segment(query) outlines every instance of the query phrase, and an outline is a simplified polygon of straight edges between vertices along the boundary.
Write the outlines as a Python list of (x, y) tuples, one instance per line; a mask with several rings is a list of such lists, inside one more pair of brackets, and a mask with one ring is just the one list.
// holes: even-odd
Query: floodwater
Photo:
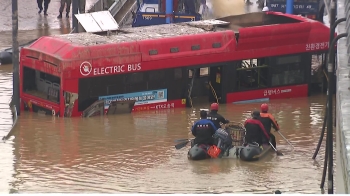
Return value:
[[(22, 112), (16, 131), (15, 136), (5, 143), (1, 142), (0, 147), (2, 151), (0, 155), (0, 192), (25, 193), (98, 193), (117, 193), (121, 192), (142, 193), (270, 193), (278, 189), (285, 193), (320, 193), (319, 185), (323, 169), (311, 159), (319, 137), (324, 111), (325, 95), (307, 97), (287, 100), (274, 100), (270, 102), (270, 110), (275, 116), (281, 127), (281, 131), (295, 146), (294, 152), (280, 136), (276, 134), (279, 149), (285, 154), (277, 157), (273, 152), (258, 162), (249, 163), (236, 160), (209, 160), (193, 162), (187, 160), (187, 153), (188, 147), (180, 150), (174, 148), (174, 139), (190, 138), (189, 128), (198, 117), (198, 109), (207, 108), (208, 104), (195, 104), (193, 109), (176, 109), (83, 119), (79, 118), (66, 119)], [(8, 105), (12, 92), (12, 81), (11, 66), (0, 66), (0, 136), (5, 136), (13, 123)], [(220, 113), (232, 121), (241, 122), (248, 117), (251, 110), (258, 108), (260, 104), (252, 104), (236, 105), (220, 105)], [(322, 166), (323, 147), (318, 157)]]
[[(279, 135), (275, 134), (278, 142), (278, 149), (283, 152), (284, 156), (276, 156), (273, 152), (258, 162), (249, 163), (236, 160), (209, 160), (194, 162), (186, 160), (188, 147), (176, 151), (174, 140), (184, 138), (190, 138), (189, 129), (193, 122), (198, 119), (198, 112), (200, 108), (207, 108), (210, 104), (201, 104), (195, 103), (193, 109), (176, 109), (83, 119), (79, 118), (66, 119), (22, 112), (16, 129), (15, 136), (10, 138), (6, 143), (0, 141), (0, 193), (141, 193), (271, 193), (278, 189), (285, 193), (320, 193), (319, 185), (321, 180), (323, 160), (323, 145), (317, 159), (320, 165), (311, 159), (319, 138), (324, 112), (324, 104), (326, 100), (323, 94), (309, 97), (286, 100), (276, 100), (270, 101), (270, 110), (275, 116), (281, 127), (281, 132), (296, 146), (293, 152), (290, 147)], [(12, 65), (0, 65), (0, 137), (6, 136), (12, 125), (12, 119), (8, 104), (12, 94)], [(260, 104), (252, 104), (236, 105), (220, 105), (220, 113), (232, 121), (242, 122), (248, 117), (251, 110), (258, 109)], [(39, 31), (20, 31), (19, 39), (22, 44), (43, 35), (69, 33), (69, 24), (62, 23), (61, 30), (55, 30), (44, 28)], [(3, 32), (0, 38), (0, 48), (11, 47), (11, 33)]]

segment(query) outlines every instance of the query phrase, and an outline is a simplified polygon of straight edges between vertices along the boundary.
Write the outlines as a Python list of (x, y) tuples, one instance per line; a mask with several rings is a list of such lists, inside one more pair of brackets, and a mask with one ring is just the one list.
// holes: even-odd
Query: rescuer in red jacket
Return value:
[(247, 119), (244, 124), (246, 130), (245, 141), (246, 144), (255, 142), (261, 145), (264, 143), (268, 143), (263, 141), (268, 141), (270, 140), (270, 136), (269, 135), (265, 129), (262, 123), (259, 121), (260, 113), (259, 111), (255, 111), (253, 112), (252, 113), (252, 117), (251, 119)]
[(267, 132), (271, 138), (271, 142), (274, 147), (276, 148), (276, 141), (275, 137), (271, 132), (271, 130), (272, 126), (275, 130), (275, 131), (279, 131), (279, 126), (277, 122), (272, 114), (268, 113), (268, 105), (265, 103), (261, 105), (261, 111), (259, 120), (260, 120), (264, 127)]

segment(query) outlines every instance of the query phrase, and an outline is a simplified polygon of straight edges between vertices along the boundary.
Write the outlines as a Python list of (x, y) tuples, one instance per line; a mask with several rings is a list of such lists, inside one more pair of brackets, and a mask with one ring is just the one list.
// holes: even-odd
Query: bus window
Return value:
[(164, 80), (165, 76), (165, 70), (158, 70), (154, 71), (150, 71), (149, 74), (149, 81), (155, 81)]
[(312, 60), (311, 65), (312, 75), (316, 72), (323, 71), (323, 69), (325, 65), (326, 58), (326, 54), (324, 53), (320, 54), (313, 54), (312, 56)]
[(22, 84), (23, 88), (23, 92), (37, 97), (57, 103), (59, 102), (60, 82), (60, 78), (34, 69), (27, 67), (23, 66), (23, 79)]
[(272, 73), (272, 86), (278, 86), (285, 85), (298, 84), (305, 83), (305, 68), (302, 63), (302, 60), (301, 55), (293, 55), (295, 56), (276, 57), (276, 64), (273, 68)]
[[(196, 75), (197, 77), (195, 78), (204, 77), (208, 77), (209, 75), (209, 68), (207, 67), (202, 68), (196, 69)], [(192, 78), (193, 72), (193, 70), (188, 70), (189, 72), (189, 78)], [(198, 72), (199, 70), (199, 74)]]
[(260, 88), (266, 88), (268, 85), (269, 77), (268, 79), (269, 73), (269, 68), (267, 60), (269, 59), (261, 58), (263, 59), (250, 59), (241, 61), (238, 68), (237, 69), (237, 90), (244, 90)]
[(148, 77), (148, 81), (146, 80), (143, 81), (147, 83), (147, 90), (155, 90), (159, 89), (166, 88), (166, 70), (156, 70), (152, 71), (149, 71), (144, 73), (148, 73), (149, 79)]
[(181, 68), (177, 68), (175, 69), (174, 70), (174, 79), (178, 80), (176, 79), (182, 79), (182, 69)]
[(203, 68), (200, 68), (200, 77), (209, 76), (209, 68), (207, 67)]
[(133, 73), (128, 77), (130, 77), (128, 83), (134, 85), (132, 84), (137, 84), (143, 82), (143, 73), (141, 72), (137, 73)]

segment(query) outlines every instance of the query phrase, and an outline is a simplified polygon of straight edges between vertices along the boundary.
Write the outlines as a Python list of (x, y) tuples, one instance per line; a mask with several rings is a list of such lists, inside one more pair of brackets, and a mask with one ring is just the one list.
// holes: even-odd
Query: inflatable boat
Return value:
[[(12, 64), (12, 52), (13, 52), (12, 48), (8, 48), (0, 52), (0, 65), (11, 64)], [(21, 45), (19, 45), (19, 50), (20, 50), (24, 47), (28, 46), (37, 40), (36, 38), (35, 40), (33, 40), (25, 44)]]
[(236, 124), (230, 123), (226, 129), (218, 129), (213, 137), (217, 142), (217, 146), (215, 145), (211, 146), (207, 145), (193, 145), (193, 140), (191, 140), (191, 147), (188, 152), (188, 160), (201, 160), (213, 158), (231, 158), (240, 159), (244, 161), (256, 161), (267, 155), (271, 148), (270, 144), (264, 144), (260, 146), (256, 143), (248, 144), (244, 144), (245, 127), (241, 124)]
[[(218, 158), (225, 158), (240, 159), (244, 161), (256, 161), (267, 155), (270, 150), (271, 150), (271, 146), (263, 144), (262, 146), (259, 146), (255, 144), (249, 144), (245, 146), (234, 146), (230, 148), (223, 152), (222, 153)], [(191, 160), (200, 160), (209, 159), (212, 157), (207, 153), (211, 146), (200, 145), (202, 146), (195, 145), (189, 149), (188, 154), (188, 159)]]

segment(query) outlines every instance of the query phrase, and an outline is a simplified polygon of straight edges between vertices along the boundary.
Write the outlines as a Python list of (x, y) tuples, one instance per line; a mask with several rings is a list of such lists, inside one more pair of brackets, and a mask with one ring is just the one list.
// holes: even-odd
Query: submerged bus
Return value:
[(329, 28), (319, 22), (296, 15), (286, 15), (274, 12), (258, 12), (227, 17), (216, 20), (210, 20), (142, 27), (124, 29), (108, 36), (85, 33), (50, 36), (42, 37), (28, 47), (22, 49), (20, 61), (20, 87), (21, 109), (36, 112), (42, 111), (48, 114), (64, 117), (80, 116), (91, 106), (102, 103), (106, 112), (113, 101), (134, 100), (133, 111), (153, 110), (191, 106), (193, 96), (207, 96), (208, 102), (237, 103), (248, 100), (271, 99), (281, 99), (308, 96), (311, 82), (311, 64), (313, 57), (324, 56), (328, 48)]

